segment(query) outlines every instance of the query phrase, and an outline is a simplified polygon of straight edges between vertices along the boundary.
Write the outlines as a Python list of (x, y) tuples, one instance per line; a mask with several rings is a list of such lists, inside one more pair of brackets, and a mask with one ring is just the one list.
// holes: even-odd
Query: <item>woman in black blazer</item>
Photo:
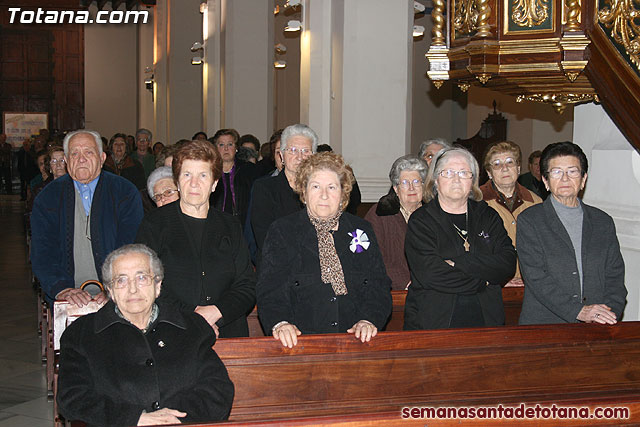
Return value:
[(297, 344), (297, 336), (303, 333), (352, 333), (363, 342), (368, 341), (384, 326), (391, 312), (391, 281), (387, 275), (379, 248), (372, 228), (368, 222), (343, 211), (348, 202), (353, 180), (353, 176), (339, 155), (327, 152), (314, 155), (304, 161), (297, 170), (296, 182), (301, 190), (301, 197), (307, 208), (273, 222), (265, 241), (259, 280), (256, 290), (258, 302), (258, 313), (264, 328), (285, 346), (292, 347)]
[(248, 336), (247, 315), (255, 305), (255, 277), (239, 221), (233, 216), (209, 207), (209, 195), (213, 192), (220, 177), (222, 168), (219, 154), (208, 141), (192, 141), (182, 146), (174, 156), (172, 167), (180, 196), (179, 200), (157, 209), (146, 215), (141, 224), (136, 241), (147, 245), (157, 252), (165, 267), (165, 276), (162, 297), (178, 301), (183, 308), (194, 310), (205, 318), (221, 337)]
[(297, 170), (301, 162), (316, 152), (318, 144), (318, 138), (315, 132), (307, 126), (302, 124), (287, 126), (282, 133), (280, 141), (280, 149), (274, 155), (281, 156), (283, 167), (282, 171), (276, 176), (256, 181), (253, 191), (252, 197), (250, 218), (258, 253), (260, 254), (270, 225), (276, 220), (292, 213), (297, 212), (303, 208), (300, 198), (295, 192), (295, 181)]

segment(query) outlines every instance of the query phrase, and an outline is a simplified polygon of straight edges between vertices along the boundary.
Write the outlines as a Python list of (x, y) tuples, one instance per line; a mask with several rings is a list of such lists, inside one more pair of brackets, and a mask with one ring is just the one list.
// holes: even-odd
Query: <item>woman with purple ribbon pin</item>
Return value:
[(341, 156), (330, 152), (323, 152), (305, 159), (299, 166), (295, 182), (305, 209), (277, 220), (270, 226), (264, 245), (259, 280), (256, 290), (259, 316), (264, 328), (285, 346), (291, 348), (297, 344), (297, 336), (302, 334), (333, 333), (352, 333), (363, 342), (369, 341), (385, 324), (392, 310), (391, 281), (387, 274), (373, 229), (367, 221), (345, 212), (354, 178)]

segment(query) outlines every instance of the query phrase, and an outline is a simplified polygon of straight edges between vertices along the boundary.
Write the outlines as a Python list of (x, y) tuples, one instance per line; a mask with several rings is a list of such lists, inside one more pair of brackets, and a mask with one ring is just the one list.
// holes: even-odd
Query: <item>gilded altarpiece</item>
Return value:
[(636, 0), (599, 0), (597, 17), (599, 25), (611, 42), (629, 64), (634, 71), (640, 76), (640, 1)]
[(504, 0), (503, 8), (504, 18), (504, 23), (503, 27), (506, 34), (518, 33), (519, 34), (549, 32), (555, 32), (555, 9), (553, 0)]

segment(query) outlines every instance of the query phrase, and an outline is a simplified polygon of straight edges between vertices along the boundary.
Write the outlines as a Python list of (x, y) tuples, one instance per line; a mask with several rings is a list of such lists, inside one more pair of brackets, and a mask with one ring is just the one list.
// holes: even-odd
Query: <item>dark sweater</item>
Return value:
[[(514, 274), (516, 265), (516, 254), (499, 215), (483, 201), (468, 200), (468, 217), (470, 252), (465, 252), (462, 239), (458, 235), (447, 213), (442, 210), (437, 198), (413, 212), (410, 218), (405, 243), (405, 249), (412, 280), (406, 299), (404, 329), (436, 329), (449, 327), (458, 295), (477, 295), (486, 327), (505, 324), (501, 288)], [(456, 265), (452, 268), (445, 260), (452, 260)]]
[(136, 242), (145, 244), (155, 250), (163, 263), (165, 271), (161, 298), (169, 298), (179, 301), (184, 309), (193, 310), (199, 305), (216, 305), (224, 317), (216, 323), (220, 328), (220, 337), (248, 336), (247, 316), (255, 306), (255, 274), (249, 258), (248, 250), (237, 218), (212, 208), (209, 209), (202, 237), (200, 258), (196, 255), (199, 251), (190, 238), (185, 219), (180, 208), (180, 202), (176, 201), (152, 211), (145, 215), (136, 238)]

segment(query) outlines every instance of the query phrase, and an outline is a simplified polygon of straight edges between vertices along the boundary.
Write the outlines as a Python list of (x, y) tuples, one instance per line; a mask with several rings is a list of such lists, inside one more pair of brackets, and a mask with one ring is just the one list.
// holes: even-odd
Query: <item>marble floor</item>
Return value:
[(40, 339), (37, 333), (36, 294), (31, 285), (23, 222), (24, 202), (19, 201), (19, 196), (0, 195), (0, 292), (3, 302), (0, 312), (0, 427), (51, 427), (53, 423), (53, 405), (47, 399), (46, 376), (40, 353)]

